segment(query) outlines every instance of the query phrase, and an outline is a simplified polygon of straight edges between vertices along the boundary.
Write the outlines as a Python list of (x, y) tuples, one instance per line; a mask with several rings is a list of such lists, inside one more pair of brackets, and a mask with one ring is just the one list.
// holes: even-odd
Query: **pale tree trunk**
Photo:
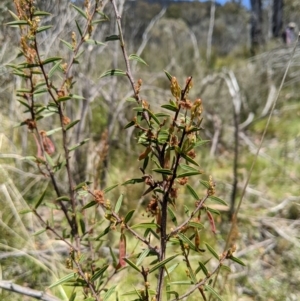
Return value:
[(206, 57), (208, 67), (210, 65), (211, 57), (212, 40), (213, 32), (215, 17), (215, 11), (216, 7), (215, 4), (215, 0), (212, 0), (211, 3), (210, 16), (210, 20), (208, 33), (207, 38), (207, 46)]

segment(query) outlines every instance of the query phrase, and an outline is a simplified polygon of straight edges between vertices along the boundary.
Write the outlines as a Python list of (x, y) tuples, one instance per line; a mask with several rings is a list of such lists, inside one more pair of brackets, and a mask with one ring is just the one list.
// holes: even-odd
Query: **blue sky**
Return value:
[[(248, 8), (250, 8), (250, 0), (242, 0), (243, 5)], [(223, 4), (230, 1), (228, 0), (217, 0), (215, 1), (221, 4)]]

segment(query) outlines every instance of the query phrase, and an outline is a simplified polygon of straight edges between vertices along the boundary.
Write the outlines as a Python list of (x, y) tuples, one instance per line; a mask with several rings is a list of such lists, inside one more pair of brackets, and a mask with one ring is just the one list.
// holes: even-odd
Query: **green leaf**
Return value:
[(108, 187), (103, 190), (104, 193), (107, 193), (112, 190), (120, 184), (115, 184), (113, 185)]
[(37, 28), (36, 32), (39, 33), (47, 30), (53, 27), (52, 25), (45, 25), (47, 26), (42, 26)]
[(136, 210), (132, 210), (130, 211), (129, 211), (124, 219), (124, 223), (127, 224), (129, 222), (133, 215), (135, 211)]
[(73, 292), (71, 296), (68, 301), (75, 301), (76, 297), (76, 292)]
[(181, 153), (181, 156), (187, 161), (197, 166), (198, 166), (200, 165), (189, 156), (183, 153)]
[(227, 258), (229, 258), (229, 259), (243, 266), (246, 266), (246, 264), (241, 260), (240, 259), (233, 256), (231, 256)]
[(187, 224), (191, 227), (201, 229), (204, 227), (203, 224), (196, 222), (191, 221)]
[(65, 126), (65, 130), (67, 131), (77, 124), (80, 120), (79, 118), (78, 120), (76, 120), (72, 122)]
[(109, 300), (108, 299), (112, 294), (114, 292), (117, 285), (113, 285), (110, 289), (109, 287), (109, 290), (105, 293), (103, 297), (103, 301)]
[(50, 16), (51, 14), (47, 12), (43, 11), (35, 11), (33, 14), (33, 16)]
[(140, 178), (134, 178), (129, 180), (128, 180), (121, 184), (121, 185), (125, 185), (139, 183), (144, 182), (144, 179)]
[(81, 37), (83, 36), (82, 31), (78, 22), (77, 21), (76, 19), (75, 22), (79, 33)]
[(58, 202), (61, 201), (68, 201), (69, 203), (70, 199), (68, 196), (62, 196), (57, 198), (54, 200)]
[(124, 71), (119, 69), (113, 69), (109, 70), (103, 73), (100, 77), (101, 78), (109, 76), (125, 76), (128, 74)]
[(210, 185), (208, 181), (200, 180), (200, 182), (205, 188), (209, 189)]
[(221, 270), (222, 269), (230, 273), (232, 272), (229, 266), (225, 265), (222, 264), (221, 266)]
[(13, 21), (6, 23), (6, 25), (13, 26), (28, 25), (30, 24), (25, 20), (15, 20), (17, 21)]
[(170, 104), (164, 104), (166, 105), (161, 105), (162, 108), (175, 112), (179, 111), (178, 110), (178, 107), (174, 106)]
[(81, 15), (86, 19), (88, 19), (87, 15), (82, 9), (77, 6), (76, 6), (73, 4), (70, 5)]
[(98, 204), (97, 202), (93, 200), (93, 201), (90, 202), (84, 206), (83, 206), (81, 210), (85, 210), (85, 209), (89, 208)]
[(219, 198), (214, 196), (209, 196), (209, 199), (213, 200), (223, 205), (228, 206), (228, 204), (226, 202)]
[(48, 78), (50, 79), (53, 75), (58, 68), (59, 70), (62, 61), (60, 60), (58, 61), (57, 61), (55, 65), (52, 67), (48, 73)]
[(123, 259), (127, 262), (125, 263), (127, 263), (133, 268), (137, 271), (141, 273), (141, 271), (138, 267), (138, 266), (133, 263), (130, 259), (126, 258)]
[(115, 206), (115, 210), (114, 208), (115, 213), (118, 213), (121, 207), (124, 197), (124, 196), (125, 195), (121, 194)]
[(175, 226), (178, 226), (177, 219), (175, 214), (170, 207), (169, 205), (168, 208), (167, 207), (169, 215), (171, 219)]
[(95, 272), (95, 273), (91, 278), (91, 280), (92, 282), (96, 280), (103, 275), (103, 274), (107, 269), (109, 267), (108, 263), (107, 265), (105, 265), (101, 268)]
[(198, 171), (188, 171), (190, 172), (185, 172), (178, 175), (177, 174), (177, 178), (189, 177), (192, 176), (202, 174), (202, 172)]
[(206, 290), (216, 297), (218, 300), (223, 301), (225, 300), (214, 290), (214, 288), (207, 284), (204, 286)]
[(53, 62), (60, 61), (63, 59), (60, 57), (51, 57), (47, 59), (41, 62), (43, 63), (41, 64), (45, 65)]
[(206, 210), (210, 212), (215, 214), (220, 215), (220, 212), (218, 210), (208, 207), (206, 207)]
[(186, 164), (180, 164), (179, 167), (186, 171), (200, 171), (191, 166)]
[(207, 243), (205, 243), (206, 246), (210, 253), (218, 260), (219, 260), (219, 256), (215, 250)]
[(24, 210), (20, 210), (18, 213), (21, 215), (28, 214), (28, 213), (32, 213), (32, 209), (22, 209)]
[(106, 44), (92, 39), (88, 39), (84, 41), (89, 44), (96, 45), (106, 46)]
[(207, 276), (209, 275), (208, 271), (206, 267), (202, 262), (198, 262), (199, 264), (200, 269), (202, 270), (206, 277)]
[(12, 15), (12, 16), (15, 20), (19, 20), (19, 18), (15, 13), (10, 10), (7, 11)]
[(136, 98), (132, 97), (130, 97), (125, 100), (128, 102), (132, 102), (136, 103), (137, 102)]
[(138, 258), (138, 259), (136, 263), (137, 266), (140, 266), (145, 258), (149, 255), (150, 251), (150, 249), (145, 249), (140, 255)]
[(76, 99), (80, 100), (85, 99), (83, 96), (74, 94), (70, 94), (70, 95), (72, 99)]
[(166, 264), (171, 261), (180, 254), (176, 254), (174, 255), (170, 256), (172, 257), (167, 258), (164, 260), (155, 265), (149, 270), (149, 274), (164, 266)]
[(118, 35), (111, 35), (107, 37), (106, 36), (105, 41), (109, 41), (120, 40), (120, 36)]
[(138, 223), (140, 224), (136, 224), (131, 227), (133, 229), (141, 228), (146, 229), (155, 229), (159, 228), (159, 225), (155, 223)]
[(194, 146), (195, 147), (205, 144), (211, 141), (209, 140), (199, 140), (201, 141), (197, 141)]
[(46, 193), (46, 190), (48, 189), (45, 189), (41, 196), (40, 196), (38, 200), (34, 206), (35, 210), (36, 209), (39, 207), (43, 200)]
[(71, 97), (70, 95), (66, 96), (63, 96), (58, 98), (57, 101), (60, 102), (66, 101), (72, 98)]
[(152, 171), (162, 174), (171, 175), (173, 175), (173, 171), (169, 169), (159, 168), (157, 169), (152, 169)]
[(40, 230), (39, 230), (33, 234), (31, 235), (36, 236), (37, 236), (47, 231), (45, 228)]
[(73, 51), (73, 46), (69, 43), (67, 41), (60, 39), (61, 42), (67, 46), (67, 48), (68, 48)]
[(135, 125), (136, 123), (136, 122), (132, 120), (133, 121), (131, 121), (123, 128), (125, 129), (129, 128)]
[(129, 57), (129, 60), (134, 60), (139, 62), (147, 66), (149, 65), (141, 58), (135, 54), (131, 54)]
[(49, 286), (48, 289), (50, 289), (57, 286), (62, 284), (70, 280), (75, 278), (76, 277), (76, 273), (73, 272), (63, 277)]
[(188, 184), (186, 184), (186, 187), (190, 194), (192, 195), (195, 200), (200, 200), (200, 198), (194, 189)]
[(79, 143), (72, 147), (68, 148), (68, 149), (70, 152), (76, 149), (87, 142), (88, 140), (89, 142), (89, 138), (85, 139)]
[(164, 70), (165, 73), (169, 80), (170, 80), (171, 82), (172, 76), (168, 71)]
[(87, 181), (86, 181), (79, 183), (74, 189), (73, 187), (74, 191), (76, 191), (80, 189), (85, 186), (89, 185), (93, 182)]
[(61, 131), (61, 127), (57, 128), (56, 128), (46, 132), (46, 135), (49, 136), (50, 136), (55, 133)]
[(188, 237), (181, 233), (178, 233), (178, 236), (182, 242), (188, 245), (191, 249), (195, 251), (196, 249), (195, 245), (194, 244)]

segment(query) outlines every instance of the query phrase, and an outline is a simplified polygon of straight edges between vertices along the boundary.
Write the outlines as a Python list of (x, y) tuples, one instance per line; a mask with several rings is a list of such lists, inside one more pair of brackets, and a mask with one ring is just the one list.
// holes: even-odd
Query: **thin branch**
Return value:
[(0, 288), (5, 290), (20, 294), (24, 296), (28, 296), (39, 300), (46, 301), (61, 301), (61, 300), (42, 291), (35, 290), (27, 287), (25, 287), (15, 284), (11, 281), (0, 280)]

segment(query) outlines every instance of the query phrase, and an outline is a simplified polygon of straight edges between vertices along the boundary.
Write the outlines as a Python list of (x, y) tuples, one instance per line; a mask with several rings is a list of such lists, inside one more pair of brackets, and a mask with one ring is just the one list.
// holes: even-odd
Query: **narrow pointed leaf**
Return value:
[(168, 212), (171, 219), (175, 226), (178, 226), (177, 219), (175, 214), (171, 208), (170, 207), (169, 205), (168, 207)]
[(162, 267), (169, 262), (179, 255), (180, 254), (176, 254), (160, 262), (154, 266), (149, 270), (149, 273), (151, 273)]
[(118, 35), (112, 35), (107, 37), (106, 36), (105, 41), (109, 41), (120, 40), (120, 36)]
[(65, 130), (67, 131), (77, 124), (80, 120), (79, 118), (78, 120), (76, 120), (72, 122), (67, 125), (66, 124)]
[(205, 275), (205, 276), (209, 276), (207, 275), (209, 274), (207, 269), (205, 265), (201, 262), (197, 262), (199, 263), (200, 270), (201, 269)]
[(112, 190), (120, 184), (115, 184), (113, 185), (108, 187), (103, 190), (104, 193), (107, 193)]
[(219, 260), (219, 256), (215, 250), (207, 243), (205, 243), (206, 246), (210, 253), (218, 260)]
[(188, 177), (201, 174), (203, 173), (199, 171), (188, 171), (190, 172), (185, 172), (177, 175), (177, 179), (178, 178)]
[(219, 198), (214, 196), (209, 196), (209, 199), (213, 200), (223, 205), (228, 206), (228, 204), (226, 202)]
[(198, 166), (200, 165), (189, 156), (185, 154), (182, 152), (181, 155), (185, 160), (197, 166)]
[(241, 260), (240, 259), (233, 256), (231, 256), (228, 258), (235, 262), (243, 266), (246, 266), (246, 264)]
[(195, 200), (199, 200), (200, 198), (194, 189), (188, 184), (186, 184), (186, 187), (189, 192), (193, 197)]
[(170, 104), (164, 104), (166, 105), (161, 105), (161, 107), (170, 111), (177, 112), (178, 110), (178, 108), (177, 107)]
[(71, 50), (73, 50), (73, 46), (68, 42), (64, 40), (60, 39), (60, 41), (64, 44)]
[(209, 189), (210, 186), (208, 181), (206, 181), (200, 180), (200, 182), (202, 185), (208, 189)]
[(76, 25), (79, 33), (81, 37), (83, 36), (82, 33), (82, 31), (79, 24), (77, 20), (75, 20)]
[(188, 245), (192, 250), (196, 250), (196, 248), (194, 244), (188, 237), (181, 233), (178, 233), (178, 237), (182, 240), (182, 242)]
[(87, 15), (82, 9), (77, 6), (76, 6), (73, 4), (70, 5), (81, 15), (86, 19), (87, 19)]
[(84, 41), (87, 43), (93, 45), (97, 45), (106, 46), (106, 44), (102, 42), (97, 41), (92, 39), (88, 39)]
[(70, 152), (76, 149), (87, 142), (88, 140), (89, 142), (89, 138), (88, 138), (84, 140), (72, 147), (71, 147), (68, 149)]
[(138, 178), (135, 178), (128, 180), (121, 184), (124, 185), (132, 184), (144, 182), (144, 179)]
[(146, 229), (155, 229), (159, 228), (159, 225), (155, 223), (138, 223), (140, 224), (136, 224), (131, 227), (133, 229), (141, 228)]
[(214, 290), (214, 288), (207, 284), (205, 285), (205, 289), (217, 298), (218, 300), (223, 301), (225, 300)]
[(42, 229), (38, 231), (33, 234), (33, 236), (37, 236), (47, 231), (46, 229)]
[(131, 121), (123, 128), (125, 129), (129, 128), (135, 125), (137, 123), (135, 121)]
[(109, 299), (109, 298), (114, 292), (117, 285), (113, 285), (110, 289), (109, 287), (109, 290), (105, 293), (103, 297), (103, 301), (105, 301)]
[(70, 198), (67, 196), (63, 196), (56, 198), (55, 201), (70, 201)]
[(13, 26), (28, 25), (29, 25), (27, 21), (25, 20), (15, 20), (17, 21), (13, 21), (6, 23), (6, 25)]
[(46, 193), (46, 188), (34, 206), (35, 210), (36, 209), (39, 207), (43, 200)]
[(60, 57), (52, 57), (47, 59), (41, 62), (43, 63), (41, 64), (45, 65), (53, 62), (60, 61), (63, 59)]
[(33, 16), (50, 16), (51, 14), (47, 12), (43, 11), (35, 11), (33, 14)]
[(127, 224), (129, 222), (133, 215), (135, 211), (136, 210), (132, 210), (130, 211), (129, 211), (124, 219), (124, 223)]
[(52, 25), (48, 25), (44, 26), (38, 27), (36, 32), (39, 33), (47, 30), (53, 27)]
[(171, 175), (173, 175), (173, 171), (169, 169), (166, 169), (160, 168), (158, 169), (152, 169), (152, 171), (162, 174)]
[(62, 284), (70, 280), (75, 278), (76, 277), (76, 273), (73, 272), (63, 277), (49, 286), (48, 289), (50, 289), (54, 287)]
[(164, 70), (165, 73), (169, 80), (170, 80), (171, 82), (172, 76), (168, 71)]
[(57, 128), (56, 128), (52, 130), (46, 132), (46, 136), (50, 136), (55, 133), (61, 131), (61, 127)]
[(126, 76), (126, 72), (122, 70), (118, 69), (113, 69), (109, 70), (103, 73), (100, 77), (101, 78), (109, 76)]
[(82, 210), (84, 210), (93, 206), (97, 205), (98, 203), (96, 201), (92, 201), (90, 202), (84, 206), (83, 205)]
[(139, 62), (147, 66), (149, 65), (140, 57), (135, 54), (131, 54), (129, 57), (129, 60), (134, 60)]
[(91, 280), (92, 282), (96, 280), (100, 277), (102, 276), (109, 266), (108, 264), (106, 265), (105, 265), (102, 267), (97, 271), (95, 273), (91, 278)]
[(114, 212), (117, 213), (118, 213), (121, 207), (124, 197), (124, 196), (125, 195), (121, 194), (115, 206)]
[(145, 249), (140, 255), (138, 258), (137, 262), (136, 263), (137, 266), (140, 266), (145, 258), (147, 257), (150, 252), (150, 249)]
[(52, 67), (48, 73), (48, 78), (51, 78), (55, 72), (55, 71), (59, 69), (62, 61), (60, 60), (58, 61), (57, 61), (55, 65)]
[(136, 270), (136, 271), (141, 272), (141, 271), (136, 264), (133, 263), (130, 259), (126, 258), (124, 258), (124, 259), (128, 265), (129, 265)]

